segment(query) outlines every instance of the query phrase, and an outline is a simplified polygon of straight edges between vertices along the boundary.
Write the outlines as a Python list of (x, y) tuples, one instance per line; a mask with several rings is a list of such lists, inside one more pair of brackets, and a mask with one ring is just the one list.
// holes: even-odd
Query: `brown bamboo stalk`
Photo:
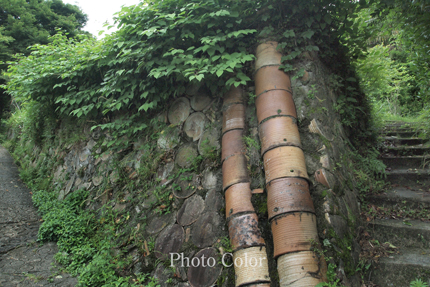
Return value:
[(264, 161), (265, 175), (266, 179), (266, 183), (270, 183), (273, 180), (286, 177), (295, 177), (300, 178), (309, 179), (307, 172), (303, 150), (297, 147), (287, 146), (279, 146), (266, 152), (263, 157)]
[(231, 130), (225, 133), (222, 138), (222, 153), (221, 157), (222, 161), (223, 161), (229, 157), (230, 157), (237, 154), (244, 154), (245, 150), (245, 146), (242, 139), (243, 137), (243, 129), (237, 129), (235, 130)]
[(230, 90), (224, 98), (223, 115), (222, 162), (223, 182), (223, 190), (225, 191), (226, 205), (226, 216), (228, 223), (229, 233), (231, 244), (233, 248), (233, 255), (234, 267), (236, 275), (235, 286), (240, 286), (253, 284), (263, 287), (270, 285), (270, 281), (267, 256), (265, 246), (265, 242), (258, 227), (258, 218), (252, 205), (251, 200), (251, 196), (250, 181), (247, 169), (247, 160), (244, 153), (243, 130), (245, 126), (245, 106), (243, 103), (243, 90), (232, 86)]
[(274, 180), (266, 186), (268, 195), (267, 201), (269, 220), (270, 220), (279, 215), (294, 212), (304, 212), (315, 213), (314, 206), (309, 192), (309, 185), (306, 180), (298, 178), (279, 178), (281, 179)]
[(266, 121), (260, 125), (259, 132), (260, 139), (261, 145), (261, 153), (263, 156), (269, 150), (281, 146), (290, 146), (301, 147), (300, 137), (298, 129), (297, 122), (295, 118), (289, 117), (275, 117)]
[(244, 129), (245, 125), (245, 105), (240, 103), (241, 104), (233, 104), (225, 106), (225, 109), (223, 115), (223, 126), (222, 130), (223, 134), (228, 131), (236, 129)]
[[(284, 90), (270, 90), (268, 91), (264, 91), (261, 95), (256, 98), (256, 104), (259, 108), (257, 111), (257, 118), (259, 123), (262, 123), (263, 120), (273, 117), (282, 116), (287, 116), (295, 118), (297, 117), (297, 114), (291, 92)], [(261, 73), (265, 70), (260, 70), (259, 73)]]
[(250, 186), (250, 182), (243, 182), (245, 183), (240, 183), (233, 185), (227, 189), (225, 193), (226, 209), (226, 218), (228, 218), (239, 213), (250, 213), (255, 211), (251, 202), (251, 195), (252, 197)]
[(247, 168), (247, 161), (245, 155), (241, 154), (236, 154), (224, 160), (222, 167), (223, 179), (223, 187), (224, 191), (232, 185), (245, 182), (249, 182), (249, 178)]
[(257, 46), (256, 73), (255, 80), (257, 99), (256, 104), (262, 148), (268, 196), (268, 207), (274, 243), (274, 255), (278, 263), (278, 272), (280, 280), (280, 286), (313, 286), (325, 280), (325, 261), (313, 251), (313, 244), (318, 242), (318, 237), (313, 204), (309, 192), (308, 177), (304, 155), (302, 150), (298, 133), (296, 108), (292, 96), (289, 76), (279, 69), (282, 55), (276, 50), (278, 42), (267, 42)]

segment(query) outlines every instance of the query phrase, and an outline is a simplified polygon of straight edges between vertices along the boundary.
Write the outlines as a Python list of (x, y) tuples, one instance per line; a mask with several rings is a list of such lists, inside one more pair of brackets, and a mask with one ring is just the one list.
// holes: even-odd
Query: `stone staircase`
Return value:
[(429, 140), (418, 138), (412, 127), (400, 122), (389, 122), (383, 131), (382, 135), (384, 142), (384, 147), (382, 151), (382, 159), (387, 167), (387, 179), (391, 187), (382, 194), (367, 196), (368, 205), (378, 213), (375, 220), (370, 222), (368, 230), (371, 237), (375, 239), (376, 244), (382, 244), (388, 242), (394, 247), (388, 257), (381, 257), (369, 277), (372, 282), (382, 287), (388, 286), (409, 287), (411, 281), (420, 278), (423, 282), (430, 283), (430, 152)]

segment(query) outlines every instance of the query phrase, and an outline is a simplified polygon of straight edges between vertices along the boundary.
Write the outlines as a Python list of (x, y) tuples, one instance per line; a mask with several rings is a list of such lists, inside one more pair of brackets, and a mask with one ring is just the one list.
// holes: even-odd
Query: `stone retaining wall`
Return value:
[[(165, 112), (158, 116), (161, 131), (159, 135), (143, 134), (131, 144), (118, 152), (108, 149), (101, 144), (110, 140), (110, 135), (97, 130), (93, 131), (87, 126), (82, 129), (86, 140), (49, 148), (35, 148), (27, 159), (34, 167), (50, 157), (57, 159), (52, 175), (53, 186), (58, 190), (58, 199), (62, 200), (77, 189), (83, 188), (91, 191), (86, 207), (98, 212), (106, 205), (129, 217), (122, 236), (118, 240), (118, 246), (127, 247), (134, 260), (133, 273), (149, 272), (160, 280), (161, 286), (210, 286), (216, 282), (223, 286), (234, 286), (233, 268), (225, 267), (219, 264), (214, 267), (181, 266), (181, 260), (214, 256), (219, 263), (224, 257), (230, 265), (232, 260), (222, 256), (228, 252), (228, 231), (226, 227), (224, 195), (222, 191), (222, 176), (220, 160), (222, 117), (222, 95), (211, 95), (203, 86), (190, 86), (185, 94), (168, 105)], [(336, 79), (314, 54), (305, 53), (295, 65), (297, 69), (305, 69), (304, 77), (292, 78), (293, 95), (297, 109), (299, 130), (309, 176), (312, 183), (311, 193), (316, 209), (319, 236), (330, 262), (336, 263), (338, 274), (345, 286), (359, 286), (356, 278), (346, 276), (358, 263), (359, 248), (355, 238), (359, 217), (359, 206), (350, 167), (348, 137), (335, 110), (337, 99), (335, 92)], [(249, 103), (246, 112), (247, 126), (244, 139), (247, 146), (248, 165), (252, 189), (263, 188), (265, 180), (259, 147), (258, 128), (253, 95), (254, 87), (248, 85)], [(266, 240), (273, 286), (277, 286), (275, 261), (271, 258), (273, 251), (265, 194), (255, 194), (252, 199)], [(170, 269), (171, 253), (181, 255), (174, 255), (174, 267)]]

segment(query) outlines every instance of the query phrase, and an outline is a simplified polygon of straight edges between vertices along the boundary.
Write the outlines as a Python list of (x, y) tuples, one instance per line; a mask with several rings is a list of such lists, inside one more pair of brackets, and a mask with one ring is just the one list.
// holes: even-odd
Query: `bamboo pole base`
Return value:
[(235, 286), (241, 286), (256, 283), (269, 283), (270, 279), (268, 265), (266, 249), (265, 247), (250, 247), (252, 248), (243, 249), (238, 251), (234, 253), (233, 258), (233, 262), (235, 270), (236, 278), (235, 282)]
[(316, 286), (317, 284), (325, 281), (326, 267), (325, 260), (320, 258), (312, 251), (305, 251), (296, 253), (286, 254), (278, 258), (278, 270), (280, 281), (280, 287), (305, 287)]

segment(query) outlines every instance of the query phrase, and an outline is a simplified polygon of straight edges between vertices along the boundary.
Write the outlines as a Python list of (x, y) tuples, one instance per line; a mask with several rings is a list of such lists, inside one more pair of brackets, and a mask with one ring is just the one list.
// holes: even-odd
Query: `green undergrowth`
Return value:
[[(382, 192), (387, 186), (385, 169), (387, 168), (379, 158), (378, 143), (374, 141), (372, 144), (368, 143), (364, 143), (358, 149), (351, 145), (349, 150), (340, 156), (341, 160), (336, 165), (334, 172), (338, 169), (347, 170), (349, 174), (342, 183), (342, 185), (358, 192), (358, 197), (361, 202), (365, 201), (366, 195), (376, 193)], [(328, 271), (327, 275), (329, 282), (320, 284), (320, 286), (337, 287), (343, 286), (341, 281), (336, 277), (337, 266), (335, 261), (331, 257), (341, 261), (343, 270), (348, 277), (355, 275), (361, 277), (364, 283), (363, 277), (369, 267), (360, 260), (357, 262), (352, 259), (353, 243), (358, 237), (358, 226), (362, 221), (354, 217), (348, 212), (348, 216), (338, 214), (345, 219), (350, 231), (340, 238), (333, 229), (327, 229), (328, 238), (323, 241), (324, 255), (331, 254), (328, 261)]]
[(315, 287), (344, 287), (344, 285), (342, 285), (338, 282), (341, 280), (337, 279), (336, 272), (336, 265), (332, 263), (329, 263), (327, 269), (327, 278), (328, 282), (323, 282), (316, 285)]
[(428, 283), (425, 282), (420, 279), (416, 279), (411, 282), (410, 283), (410, 287), (427, 287), (429, 286)]
[(328, 282), (322, 282), (316, 285), (315, 287), (343, 287), (345, 286), (340, 283), (340, 279), (337, 276), (336, 272), (337, 266), (333, 261), (333, 257), (329, 256), (328, 257), (328, 253), (333, 251), (329, 251), (329, 249), (332, 249), (332, 243), (327, 239), (325, 239), (322, 245), (318, 244), (315, 242), (311, 242), (313, 247), (312, 246), (312, 250), (318, 254), (319, 256), (324, 257), (324, 259), (327, 263), (327, 270), (326, 277)]
[(96, 217), (95, 213), (83, 208), (89, 193), (84, 190), (78, 190), (72, 193), (63, 201), (58, 201), (56, 193), (43, 190), (35, 190), (33, 196), (33, 201), (42, 216), (43, 221), (38, 234), (38, 241), (43, 242), (56, 241), (60, 251), (55, 255), (55, 259), (69, 272), (74, 276), (78, 276), (78, 286), (143, 286), (157, 286), (156, 282), (146, 274), (142, 274), (137, 277), (121, 276), (121, 272), (130, 265), (132, 259), (122, 256), (125, 252), (121, 250), (114, 252), (114, 243), (121, 234), (119, 230), (121, 224), (127, 221), (127, 217), (118, 214), (106, 206), (100, 211), (101, 215)]
[(0, 144), (4, 143), (6, 141), (7, 135), (6, 137), (7, 130), (6, 125), (6, 121), (2, 119), (0, 119)]
[(353, 170), (354, 183), (354, 187), (358, 190), (360, 195), (363, 196), (369, 193), (378, 193), (385, 189), (387, 185), (385, 180), (386, 176), (385, 172), (386, 166), (378, 157), (379, 153), (376, 147), (368, 146), (363, 148), (359, 151), (354, 149), (350, 152), (341, 156), (345, 159), (350, 159), (348, 160), (344, 160), (348, 165), (349, 170)]
[(381, 113), (374, 117), (374, 122), (375, 130), (379, 131), (383, 130), (385, 126), (391, 122), (403, 122), (405, 125), (400, 127), (410, 128), (411, 130), (416, 132), (416, 136), (425, 139), (429, 139), (430, 135), (430, 109), (425, 107), (420, 113), (413, 115), (398, 115), (386, 112), (387, 113)]
[(43, 222), (38, 233), (38, 242), (44, 242), (56, 241), (59, 251), (55, 256), (56, 261), (62, 265), (67, 272), (74, 276), (78, 276), (78, 286), (158, 286), (156, 282), (146, 274), (141, 274), (137, 276), (123, 276), (124, 272), (132, 263), (132, 258), (125, 256), (125, 250), (117, 249), (115, 243), (122, 234), (121, 227), (129, 218), (125, 215), (120, 215), (105, 204), (97, 213), (84, 208), (86, 204), (89, 192), (82, 189), (73, 192), (62, 201), (57, 200), (58, 193), (36, 188), (41, 184), (33, 179), (38, 174), (30, 174), (24, 171), (22, 177), (33, 191), (33, 203), (39, 209)]
[[(134, 210), (114, 209), (118, 206), (129, 206), (135, 203), (147, 200), (150, 193), (156, 197), (150, 207), (152, 211), (161, 214), (172, 212), (174, 199), (170, 187), (160, 186), (160, 182), (153, 177), (159, 166), (171, 159), (171, 153), (157, 149), (157, 140), (160, 134), (167, 131), (170, 127), (153, 125), (140, 135), (140, 140), (135, 138), (135, 149), (131, 150), (131, 144), (124, 145), (124, 149), (113, 154), (112, 147), (107, 146), (110, 140), (108, 135), (101, 133), (97, 138), (92, 156), (96, 159), (109, 152), (111, 159), (108, 163), (102, 162), (98, 167), (104, 164), (110, 175), (105, 173), (101, 184), (90, 192), (82, 189), (72, 191), (61, 202), (58, 197), (75, 172), (81, 178), (87, 178), (85, 168), (77, 168), (72, 172), (63, 170), (63, 176), (54, 180), (53, 172), (62, 166), (71, 166), (67, 155), (83, 147), (86, 142), (81, 140), (85, 130), (85, 123), (77, 122), (74, 126), (67, 118), (60, 122), (48, 118), (37, 122), (30, 119), (33, 107), (15, 115), (8, 120), (9, 128), (16, 134), (7, 141), (7, 146), (20, 168), (20, 175), (22, 179), (32, 191), (34, 204), (38, 208), (43, 220), (38, 235), (38, 242), (56, 241), (59, 249), (55, 257), (56, 261), (63, 266), (65, 270), (74, 276), (78, 276), (79, 286), (158, 286), (156, 282), (145, 272), (151, 272), (157, 264), (154, 253), (155, 238), (143, 236), (147, 221), (146, 215), (135, 216)], [(197, 173), (204, 158), (198, 155), (191, 160), (190, 167), (177, 169), (166, 179), (173, 181), (172, 186), (179, 188), (197, 188), (193, 174)], [(151, 253), (150, 265), (135, 273), (136, 256), (140, 256)], [(208, 157), (215, 159), (216, 151), (207, 144), (206, 150)], [(135, 170), (130, 167), (130, 163), (135, 163), (138, 154), (141, 159)], [(99, 168), (94, 175), (102, 175)], [(29, 131), (38, 128), (38, 133)], [(112, 174), (117, 178), (112, 182)], [(181, 181), (188, 185), (180, 186)]]
[(425, 139), (429, 139), (430, 137), (430, 108), (427, 109), (422, 111), (419, 117), (418, 116), (419, 122), (416, 128), (418, 132), (418, 136)]
[(394, 114), (386, 113), (385, 113), (381, 115), (380, 120), (381, 124), (384, 125), (389, 121), (403, 122), (408, 123), (418, 123), (421, 121), (420, 117), (414, 116), (402, 116)]

